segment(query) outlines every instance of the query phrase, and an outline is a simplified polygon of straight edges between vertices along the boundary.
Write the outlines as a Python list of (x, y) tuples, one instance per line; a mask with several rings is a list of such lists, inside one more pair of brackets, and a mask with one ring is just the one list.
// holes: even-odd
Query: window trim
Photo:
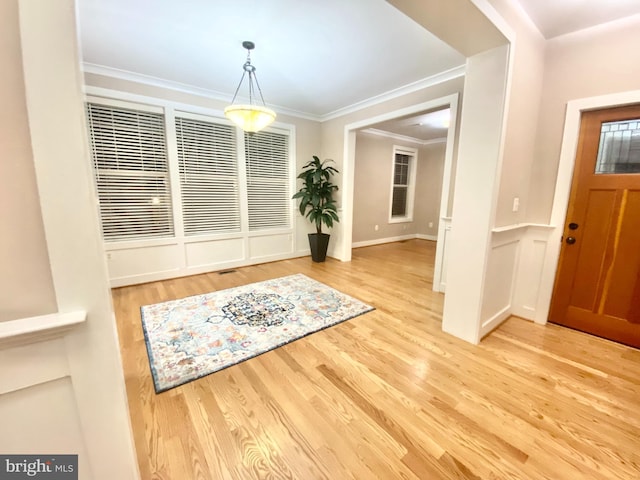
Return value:
[[(388, 223), (391, 224), (413, 222), (415, 195), (415, 191), (416, 173), (418, 157), (418, 150), (415, 148), (397, 145), (394, 145), (391, 158), (389, 206)], [(406, 214), (402, 216), (392, 216), (393, 200), (393, 194), (395, 186), (394, 179), (395, 175), (396, 159), (397, 154), (405, 155), (409, 156), (409, 166), (406, 205)]]

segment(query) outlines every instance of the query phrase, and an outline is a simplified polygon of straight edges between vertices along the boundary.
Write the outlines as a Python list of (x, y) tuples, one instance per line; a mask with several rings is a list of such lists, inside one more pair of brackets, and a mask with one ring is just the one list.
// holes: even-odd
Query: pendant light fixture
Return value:
[[(276, 116), (274, 111), (266, 107), (258, 81), (255, 73), (256, 69), (251, 63), (250, 55), (251, 50), (255, 48), (255, 44), (250, 41), (245, 41), (241, 44), (247, 51), (247, 59), (243, 66), (243, 73), (231, 103), (224, 111), (225, 116), (245, 131), (253, 133), (265, 128), (275, 120)], [(248, 104), (235, 104), (236, 98), (246, 76), (248, 79)], [(256, 104), (256, 91), (262, 104)]]

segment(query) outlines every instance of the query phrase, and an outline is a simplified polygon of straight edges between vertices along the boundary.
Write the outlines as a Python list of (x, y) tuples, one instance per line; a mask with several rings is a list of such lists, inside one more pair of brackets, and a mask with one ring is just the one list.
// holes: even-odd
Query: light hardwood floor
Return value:
[[(324, 264), (313, 264), (309, 257), (243, 268), (225, 275), (214, 273), (117, 289), (113, 291), (135, 441), (142, 479), (331, 479), (544, 479), (555, 480), (640, 479), (640, 351), (554, 325), (542, 326), (512, 317), (475, 347), (441, 332), (442, 295), (430, 291), (435, 243), (416, 240), (353, 250), (353, 262), (343, 263), (330, 259)], [(140, 321), (139, 306), (245, 284), (300, 272), (375, 306), (376, 310), (222, 371), (158, 395), (154, 393)]]

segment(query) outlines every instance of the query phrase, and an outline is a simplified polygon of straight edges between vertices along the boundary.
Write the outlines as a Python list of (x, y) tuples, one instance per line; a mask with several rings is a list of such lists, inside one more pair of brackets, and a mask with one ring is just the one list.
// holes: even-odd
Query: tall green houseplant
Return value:
[(303, 181), (302, 188), (291, 198), (300, 200), (299, 209), (301, 215), (307, 217), (311, 223), (315, 225), (316, 233), (309, 233), (309, 241), (313, 260), (317, 262), (325, 261), (329, 239), (329, 234), (323, 233), (322, 228), (323, 224), (328, 228), (332, 227), (335, 222), (339, 222), (336, 203), (333, 197), (334, 192), (338, 190), (338, 186), (332, 183), (331, 179), (333, 175), (340, 172), (329, 164), (332, 160), (321, 161), (318, 156), (313, 156), (313, 160), (304, 165), (302, 171), (297, 177)]

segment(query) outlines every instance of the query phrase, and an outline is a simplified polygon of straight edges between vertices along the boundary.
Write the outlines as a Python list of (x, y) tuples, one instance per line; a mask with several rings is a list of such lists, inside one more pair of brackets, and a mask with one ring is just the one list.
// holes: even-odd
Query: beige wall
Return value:
[[(464, 81), (464, 77), (458, 77), (385, 102), (374, 105), (322, 123), (321, 128), (321, 135), (322, 157), (335, 159), (341, 174), (336, 180), (338, 184), (344, 187), (338, 193), (339, 206), (342, 206), (342, 198), (347, 187), (343, 182), (345, 150), (345, 126), (357, 122), (364, 122), (368, 119), (402, 109), (456, 94), (460, 96), (458, 105), (460, 109)], [(352, 235), (347, 239), (344, 234), (343, 227), (344, 221), (334, 227), (329, 253), (340, 257), (345, 248), (350, 245)]]
[[(354, 179), (353, 233), (352, 242), (360, 242), (386, 238), (415, 233), (415, 226), (414, 222), (388, 224), (391, 167), (390, 163), (392, 158), (394, 141), (388, 138), (377, 135), (362, 132), (358, 132), (356, 136), (356, 147)], [(406, 146), (415, 147), (405, 142)], [(380, 230), (375, 230), (376, 224)]]
[(543, 90), (535, 152), (535, 160), (532, 171), (530, 200), (527, 215), (529, 222), (548, 222), (552, 205), (563, 131), (566, 103), (571, 100), (640, 89), (640, 17), (636, 16), (631, 18), (556, 38), (547, 42)]
[(4, 321), (55, 312), (57, 309), (43, 227), (30, 141), (24, 86), (18, 18), (17, 0), (3, 0), (0, 4), (0, 64), (3, 70), (0, 79), (0, 181), (0, 321)]
[[(422, 146), (419, 151), (419, 159), (417, 173), (417, 181), (415, 213), (416, 230), (418, 234), (437, 237), (440, 213), (440, 209), (443, 179), (446, 142)], [(431, 221), (432, 227), (428, 226)]]
[[(514, 32), (515, 40), (511, 45), (512, 71), (510, 89), (508, 93), (506, 125), (503, 158), (499, 173), (500, 180), (493, 226), (501, 226), (525, 222), (528, 199), (530, 178), (534, 162), (535, 139), (539, 107), (542, 93), (542, 85), (544, 62), (544, 39), (519, 6), (512, 0), (489, 0), (493, 6), (507, 22)], [(517, 212), (513, 212), (513, 201), (517, 197), (521, 205)]]
[[(421, 146), (415, 143), (397, 140), (374, 134), (358, 132), (356, 138), (356, 147), (354, 181), (353, 242), (364, 242), (416, 234), (437, 236), (438, 222), (444, 165), (445, 143)], [(413, 222), (389, 223), (389, 216), (393, 151), (394, 146), (403, 146), (417, 149), (417, 163)], [(429, 228), (428, 223), (433, 221), (433, 226)], [(379, 227), (376, 232), (375, 225)]]

